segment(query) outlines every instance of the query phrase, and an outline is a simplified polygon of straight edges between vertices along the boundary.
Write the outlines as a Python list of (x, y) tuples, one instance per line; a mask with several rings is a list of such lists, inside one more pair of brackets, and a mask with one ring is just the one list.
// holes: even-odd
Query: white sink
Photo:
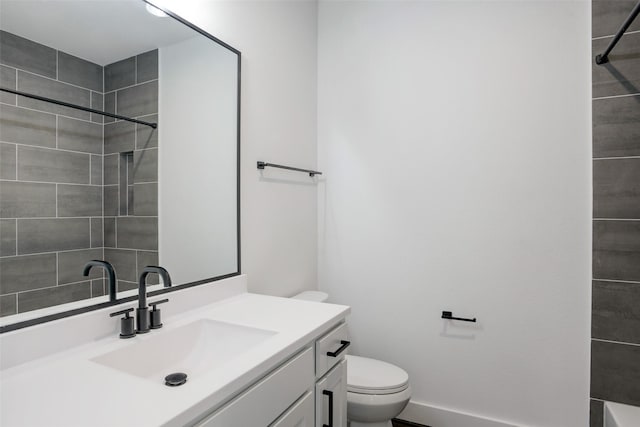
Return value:
[(133, 339), (132, 345), (106, 353), (92, 359), (92, 361), (138, 377), (151, 380), (164, 385), (164, 378), (169, 374), (179, 372), (186, 373), (189, 379), (196, 379), (203, 374), (213, 369), (219, 369), (232, 360), (274, 335), (275, 331), (260, 329), (211, 320), (202, 319), (167, 332), (161, 330), (157, 332), (152, 330), (149, 334), (157, 336), (142, 336)]
[(604, 427), (635, 427), (640, 426), (640, 407), (610, 402), (604, 402)]

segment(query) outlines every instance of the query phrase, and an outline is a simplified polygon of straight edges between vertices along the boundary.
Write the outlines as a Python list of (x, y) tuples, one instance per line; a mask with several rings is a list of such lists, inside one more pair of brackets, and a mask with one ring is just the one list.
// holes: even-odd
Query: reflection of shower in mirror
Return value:
[[(239, 273), (237, 160), (238, 152), (238, 52), (174, 18), (160, 19), (147, 12), (160, 10), (141, 0), (113, 1), (108, 0), (51, 2), (2, 0), (0, 18), (0, 86), (15, 93), (0, 92), (0, 127), (1, 131), (0, 214), (3, 240), (0, 252), (1, 298), (0, 323), (4, 325), (109, 300), (106, 276), (96, 268), (85, 278), (82, 267), (91, 260), (109, 261), (117, 273), (117, 298), (137, 288), (138, 276), (145, 265), (164, 265), (171, 273), (176, 286)], [(210, 195), (207, 199), (188, 198), (189, 193)], [(157, 277), (150, 278), (150, 285), (158, 284)], [(166, 9), (167, 1), (156, 5)], [(33, 95), (36, 99), (14, 93)]]

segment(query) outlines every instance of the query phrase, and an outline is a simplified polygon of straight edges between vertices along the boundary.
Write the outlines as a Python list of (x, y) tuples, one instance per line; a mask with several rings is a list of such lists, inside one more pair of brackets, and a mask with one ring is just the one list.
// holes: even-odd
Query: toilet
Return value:
[[(409, 402), (411, 395), (411, 390), (406, 371), (392, 364), (378, 360), (364, 357), (347, 355), (347, 416), (350, 427), (392, 427), (391, 419), (399, 415)], [(305, 291), (291, 298), (319, 302), (326, 302), (328, 294), (318, 291)]]

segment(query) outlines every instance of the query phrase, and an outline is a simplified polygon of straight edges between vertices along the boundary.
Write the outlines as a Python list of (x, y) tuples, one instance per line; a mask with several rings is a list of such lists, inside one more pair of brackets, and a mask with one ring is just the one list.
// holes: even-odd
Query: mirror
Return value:
[[(174, 287), (165, 290), (157, 277), (148, 280), (160, 293), (239, 274), (239, 86), (240, 52), (170, 12), (168, 16), (142, 0), (95, 0), (48, 1), (3, 0), (0, 4), (0, 88), (0, 116), (0, 322), (4, 331), (109, 305), (104, 273), (94, 268), (86, 278), (81, 271), (90, 259), (104, 259), (113, 265), (118, 278), (118, 302), (136, 298), (138, 276), (145, 265), (161, 265), (169, 271)], [(61, 105), (18, 94), (28, 94), (68, 103)], [(117, 117), (97, 114), (100, 110)]]

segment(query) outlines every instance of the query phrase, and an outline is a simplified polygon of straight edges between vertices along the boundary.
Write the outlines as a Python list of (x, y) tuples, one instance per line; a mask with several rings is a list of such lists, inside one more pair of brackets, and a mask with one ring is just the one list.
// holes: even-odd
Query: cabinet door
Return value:
[(321, 380), (316, 383), (316, 402), (315, 427), (347, 427), (347, 361), (344, 360), (338, 364)]
[(314, 415), (314, 406), (313, 391), (310, 391), (302, 397), (288, 410), (277, 420), (269, 427), (314, 427), (315, 418)]

